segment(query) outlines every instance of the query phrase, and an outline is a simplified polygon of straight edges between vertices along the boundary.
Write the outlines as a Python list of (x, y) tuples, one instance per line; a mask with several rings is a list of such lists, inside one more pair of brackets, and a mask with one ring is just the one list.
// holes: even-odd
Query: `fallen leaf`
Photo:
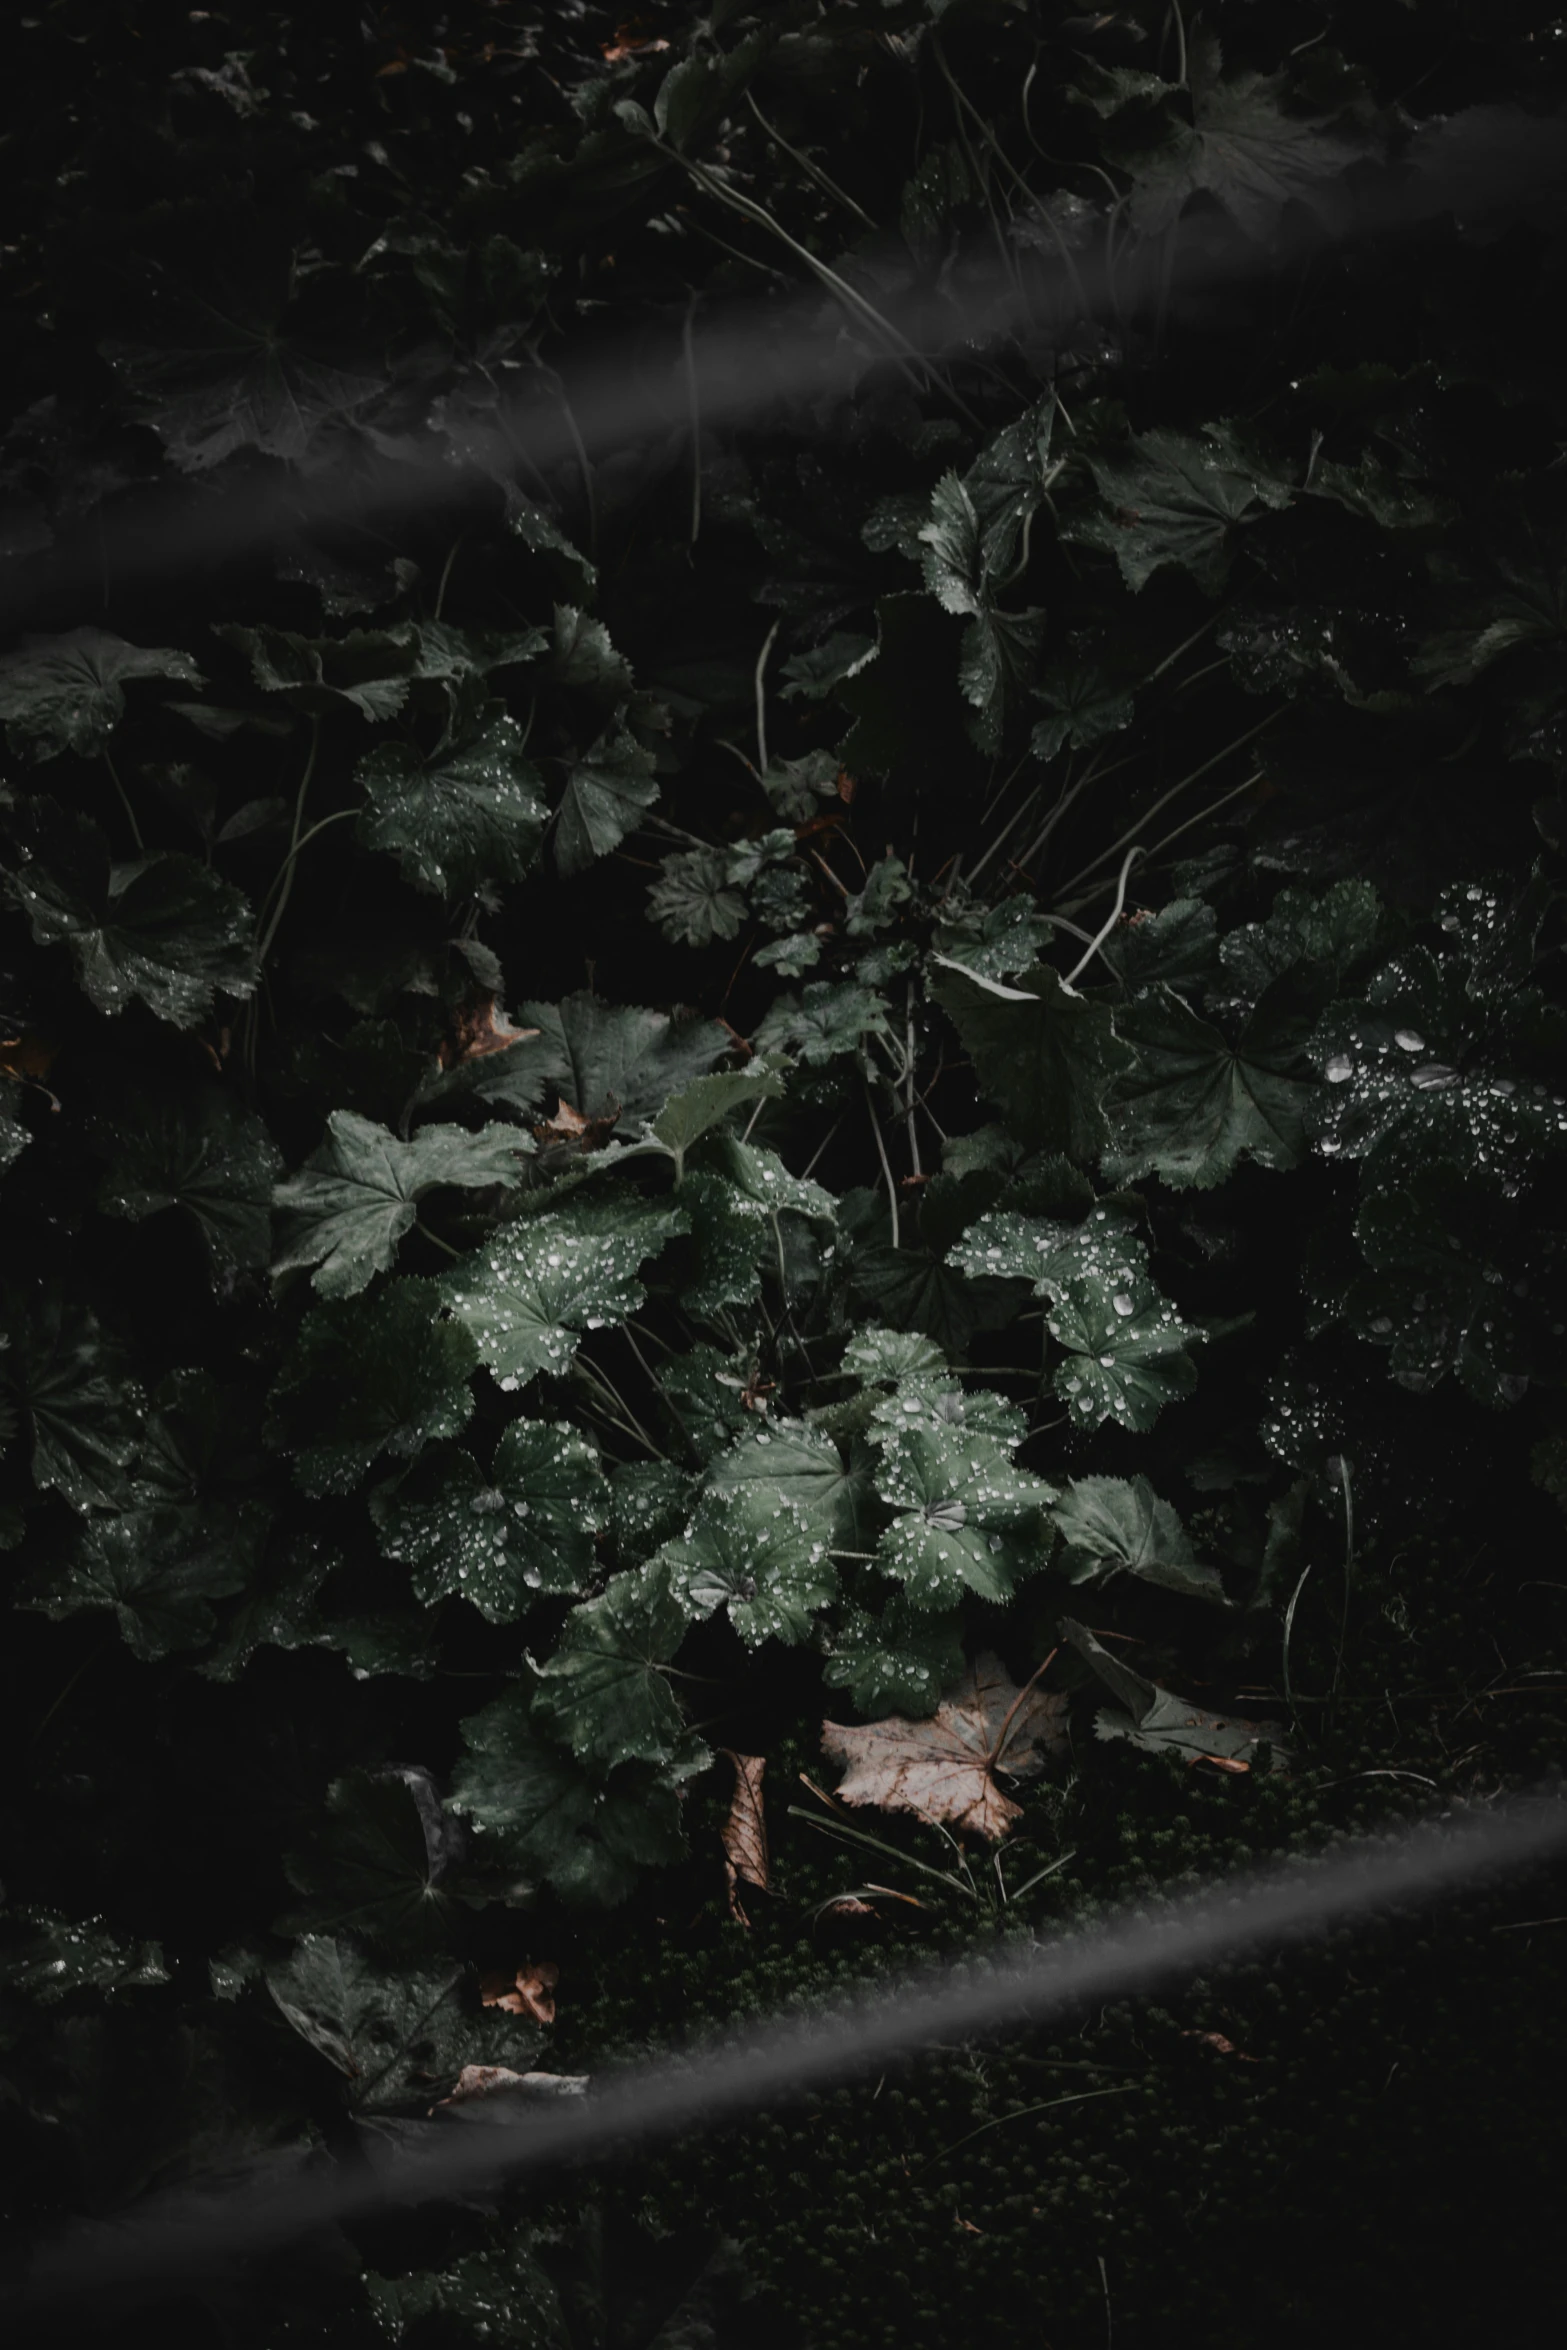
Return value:
[(876, 1917), (877, 1913), (872, 1905), (857, 1896), (843, 1894), (824, 1903), (817, 1914), (845, 1917)]
[(474, 1000), (455, 1009), (451, 1034), (439, 1047), (439, 1058), (442, 1068), (449, 1068), (479, 1057), (507, 1050), (516, 1044), (539, 1036), (538, 1029), (514, 1027), (498, 1008), (498, 999), (492, 994)]
[(1274, 1769), (1281, 1768), (1290, 1755), (1280, 1740), (1278, 1723), (1216, 1715), (1157, 1685), (1110, 1655), (1087, 1628), (1063, 1617), (1061, 1628), (1064, 1636), (1126, 1710), (1101, 1709), (1096, 1718), (1096, 1734), (1102, 1739), (1125, 1739), (1146, 1751), (1174, 1751), (1191, 1763), (1206, 1761), (1228, 1770), (1249, 1770), (1254, 1749), (1265, 1739), (1272, 1747)]
[(606, 1115), (587, 1118), (562, 1096), (553, 1117), (531, 1128), (535, 1138), (542, 1146), (565, 1144), (590, 1152), (603, 1146), (620, 1117), (620, 1109), (611, 1096)]
[(1241, 2061), (1256, 2063), (1258, 2059), (1240, 2050), (1224, 2035), (1214, 2031), (1200, 2031), (1193, 2029), (1183, 2029), (1180, 2036), (1198, 2039), (1221, 2053), (1235, 2056)]
[(614, 44), (600, 46), (600, 53), (606, 62), (620, 62), (636, 55), (667, 51), (669, 44), (667, 40), (649, 35), (637, 35), (635, 28), (636, 19), (631, 24), (617, 26)]
[(526, 2107), (543, 2099), (586, 2094), (588, 2076), (561, 2076), (540, 2072), (519, 2073), (503, 2066), (471, 2065), (463, 2067), (452, 2092), (429, 2110), (432, 2117), (441, 2110), (472, 2107), (476, 2110), (459, 2112), (457, 2119), (507, 2123)]
[(764, 1892), (769, 1886), (769, 1865), (761, 1789), (766, 1759), (722, 1749), (735, 1769), (735, 1787), (730, 1810), (720, 1834), (724, 1851), (730, 1915), (747, 1928), (750, 1923), (739, 1897), (738, 1886), (742, 1882)]
[(482, 2005), (498, 2007), (506, 2012), (527, 2015), (543, 2025), (553, 2024), (556, 2011), (554, 1991), (559, 1978), (558, 1965), (545, 1961), (520, 1968), (510, 1977), (502, 1973), (487, 1974), (480, 1979)]
[(1026, 1685), (1021, 1691), (992, 1654), (978, 1658), (929, 1721), (911, 1721), (897, 1715), (862, 1727), (823, 1724), (823, 1752), (848, 1767), (836, 1793), (843, 1803), (906, 1811), (931, 1823), (946, 1822), (999, 1841), (1022, 1810), (996, 1786), (995, 1771), (1021, 1779), (1042, 1769), (1045, 1751), (1065, 1747), (1068, 1698)]

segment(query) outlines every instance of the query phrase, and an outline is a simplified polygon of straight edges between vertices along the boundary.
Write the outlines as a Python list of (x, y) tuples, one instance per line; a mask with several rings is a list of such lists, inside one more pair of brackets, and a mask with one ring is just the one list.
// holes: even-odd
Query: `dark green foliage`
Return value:
[[(1528, 8), (1047, 10), (925, 0), (656, 15), (460, 0), (435, 22), (60, 0), (16, 21), (0, 368), (0, 1175), (0, 1504), (13, 1765), (0, 1866), (0, 2234), (16, 2257), (72, 2213), (120, 2224), (147, 2190), (224, 2176), (350, 2175), (501, 2106), (442, 2105), (469, 2066), (587, 2076), (902, 1965), (1092, 1921), (1105, 1905), (1561, 1771), (1567, 1084), (1561, 150), (1562, 42)], [(1561, 2119), (1560, 1892), (1520, 1884), (987, 2048), (959, 2048), (603, 2175), (376, 2219), (85, 2322), (231, 2350), (532, 2342), (562, 2350), (834, 2350), (967, 2340), (1438, 2338), (1563, 2305), (1550, 2259)], [(892, 1813), (837, 1848), (821, 1722), (930, 1717), (977, 1654), (1042, 1687), (1069, 1727), (995, 1858)], [(762, 1756), (772, 1884), (728, 1905), (725, 1753)], [(553, 2029), (496, 1996), (541, 1961), (561, 1970)]]

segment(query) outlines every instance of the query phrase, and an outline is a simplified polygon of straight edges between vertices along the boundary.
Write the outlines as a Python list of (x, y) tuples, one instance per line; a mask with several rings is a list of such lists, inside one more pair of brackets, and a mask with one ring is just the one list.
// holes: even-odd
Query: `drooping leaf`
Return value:
[(897, 1514), (877, 1546), (876, 1564), (899, 1583), (911, 1607), (934, 1610), (955, 1605), (966, 1589), (1001, 1602), (1011, 1597), (1017, 1581), (1045, 1565), (1053, 1538), (1046, 1511), (1057, 1489), (1014, 1468), (1006, 1445), (979, 1431), (915, 1425), (888, 1430), (881, 1442), (876, 1489)]
[(997, 1785), (997, 1773), (1019, 1780), (1037, 1776), (1049, 1752), (1064, 1748), (1066, 1698), (1031, 1686), (1020, 1692), (996, 1657), (983, 1653), (925, 1722), (895, 1717), (858, 1727), (823, 1724), (823, 1752), (846, 1768), (835, 1794), (842, 1803), (910, 1812), (927, 1821), (945, 1823), (996, 1842), (1003, 1838), (1022, 1810)]
[[(697, 1077), (672, 1096), (652, 1122), (652, 1133), (681, 1160), (697, 1140), (739, 1108), (749, 1113), (765, 1100), (780, 1098), (784, 1091), (783, 1074), (755, 1056), (741, 1070)], [(759, 1167), (770, 1154), (759, 1154), (756, 1163)], [(780, 1196), (778, 1205), (793, 1204)]]
[(1055, 1564), (1070, 1582), (1087, 1582), (1125, 1571), (1146, 1582), (1224, 1605), (1227, 1599), (1218, 1571), (1199, 1562), (1174, 1507), (1158, 1497), (1145, 1476), (1129, 1480), (1110, 1477), (1074, 1478), (1054, 1508), (1054, 1523), (1063, 1548)]
[(1102, 1708), (1096, 1716), (1096, 1735), (1105, 1740), (1124, 1739), (1145, 1751), (1173, 1753), (1190, 1762), (1212, 1758), (1250, 1768), (1259, 1746), (1265, 1742), (1272, 1749), (1272, 1768), (1281, 1768), (1291, 1757), (1278, 1736), (1279, 1724), (1216, 1715), (1175, 1695), (1135, 1672), (1107, 1649), (1084, 1627), (1064, 1617), (1060, 1627), (1065, 1640), (1082, 1655), (1124, 1710)]
[(370, 1295), (331, 1300), (308, 1313), (272, 1395), (271, 1439), (292, 1454), (295, 1480), (311, 1498), (351, 1492), (382, 1452), (411, 1458), (428, 1442), (459, 1435), (473, 1409), (469, 1378), (480, 1358), (474, 1340), (460, 1321), (437, 1319), (446, 1301), (436, 1282), (398, 1277)]
[(836, 1595), (836, 1573), (827, 1556), (828, 1530), (814, 1527), (798, 1504), (750, 1481), (706, 1488), (684, 1535), (665, 1545), (658, 1556), (677, 1604), (688, 1617), (706, 1619), (722, 1608), (746, 1646), (757, 1647), (770, 1638), (794, 1645), (807, 1637), (814, 1615)]
[(353, 1111), (337, 1110), (328, 1118), (326, 1138), (302, 1170), (277, 1186), (273, 1197), (280, 1212), (273, 1273), (313, 1264), (312, 1286), (325, 1297), (355, 1296), (395, 1261), (398, 1244), (417, 1221), (418, 1202), (430, 1192), (447, 1187), (470, 1189), (513, 1188), (521, 1179), (521, 1157), (532, 1145), (511, 1125), (497, 1125), (475, 1134), (451, 1125), (427, 1125), (406, 1142)]
[(468, 1452), (448, 1448), (430, 1452), (402, 1477), (377, 1489), (370, 1504), (385, 1555), (410, 1562), (415, 1595), (427, 1605), (446, 1595), (461, 1595), (493, 1622), (510, 1622), (524, 1614), (538, 1593), (580, 1593), (591, 1580), (595, 1565), (594, 1535), (608, 1522), (608, 1488), (593, 1449), (571, 1427), (522, 1419), (503, 1431), (487, 1478)]
[(243, 894), (195, 858), (174, 852), (156, 852), (119, 864), (112, 862), (106, 837), (95, 824), (48, 801), (34, 801), (17, 820), (18, 858), (5, 880), (9, 897), (28, 915), (35, 941), (68, 945), (80, 984), (98, 1011), (117, 1015), (138, 997), (161, 1018), (188, 1029), (210, 1014), (217, 989), (246, 998), (256, 987), (252, 909)]
[(358, 824), (359, 837), (368, 847), (395, 855), (406, 878), (417, 887), (451, 899), (470, 894), (483, 883), (522, 881), (533, 867), (548, 813), (537, 794), (538, 770), (523, 756), (524, 731), (500, 704), (488, 704), (467, 736), (424, 760), (409, 744), (387, 744), (365, 756), (355, 772), (368, 800)]
[(476, 1352), (505, 1392), (513, 1392), (540, 1371), (564, 1371), (586, 1331), (624, 1321), (645, 1299), (637, 1269), (673, 1235), (690, 1229), (688, 1213), (672, 1201), (646, 1200), (600, 1189), (499, 1229), (485, 1246), (443, 1278), (442, 1295)]
[(0, 715), (13, 753), (38, 764), (68, 752), (91, 758), (103, 750), (124, 714), (126, 681), (157, 677), (199, 687), (204, 680), (190, 655), (170, 647), (137, 647), (114, 635), (88, 625), (57, 635), (25, 635), (16, 649), (0, 656)]

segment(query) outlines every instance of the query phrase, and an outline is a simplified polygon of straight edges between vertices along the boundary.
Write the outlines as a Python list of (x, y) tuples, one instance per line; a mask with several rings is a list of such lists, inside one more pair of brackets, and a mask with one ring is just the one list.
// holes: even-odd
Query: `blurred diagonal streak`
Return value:
[[(908, 257), (890, 234), (879, 261), (845, 261), (840, 269), (861, 279), (852, 304), (811, 292), (728, 303), (687, 337), (685, 313), (643, 338), (636, 360), (623, 348), (593, 352), (591, 335), (548, 368), (522, 371), (529, 397), (497, 396), (493, 423), (475, 413), (463, 425), (464, 463), (437, 442), (404, 442), (393, 457), (368, 433), (354, 432), (320, 465), (187, 479), (170, 469), (136, 511), (95, 510), (69, 542), (0, 565), (0, 629), (24, 624), (40, 602), (98, 595), (107, 570), (121, 587), (236, 557), (284, 532), (448, 507), (511, 473), (539, 474), (689, 428), (694, 398), (703, 426), (765, 425), (782, 411), (845, 396), (898, 345), (926, 366), (1022, 349), (1031, 373), (1052, 377), (1085, 326), (1135, 326), (1135, 288), (1084, 252), (1069, 259), (1042, 221), (1019, 217), (1017, 274), (975, 257), (943, 276), (943, 291), (911, 291)], [(1488, 240), (1520, 221), (1566, 227), (1567, 113), (1533, 114), (1515, 105), (1482, 105), (1420, 127), (1394, 165), (1365, 164), (1326, 175), (1311, 201), (1279, 205), (1270, 236), (1216, 265), (1173, 225), (1132, 253), (1148, 296), (1156, 282), (1162, 319), (1199, 332), (1214, 298), (1264, 284), (1330, 247), (1387, 246), (1450, 213), (1465, 233)], [(895, 332), (890, 343), (868, 323), (861, 305), (870, 304)], [(539, 392), (552, 376), (565, 384), (571, 408)]]
[(497, 2130), (428, 2125), (427, 2140), (384, 2171), (347, 2170), (269, 2180), (261, 2173), (194, 2183), (147, 2200), (120, 2220), (82, 2224), (39, 2252), (27, 2275), (0, 2304), (0, 2316), (54, 2325), (66, 2307), (108, 2303), (123, 2318), (126, 2297), (232, 2274), (232, 2264), (380, 2208), (493, 2190), (569, 2164), (636, 2155), (693, 2129), (732, 2126), (771, 2104), (860, 2077), (942, 2040), (981, 2038), (1138, 1993), (1261, 1947), (1283, 1947), (1392, 1906), (1433, 1900), (1502, 1872), (1555, 1861), (1567, 1852), (1567, 1807), (1557, 1795), (1531, 1794), (1476, 1812), (1387, 1833), (1319, 1858), (1297, 1857), (1171, 1902), (1152, 1918), (1142, 1906), (1014, 1956), (925, 1973), (807, 2018), (782, 2018), (688, 2058), (665, 2058), (596, 2079), (587, 2097), (552, 2100), (534, 2117)]

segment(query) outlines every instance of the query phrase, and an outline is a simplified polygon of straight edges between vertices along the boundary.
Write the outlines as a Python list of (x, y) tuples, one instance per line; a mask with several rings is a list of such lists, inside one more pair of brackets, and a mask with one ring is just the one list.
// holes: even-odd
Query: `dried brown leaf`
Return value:
[(836, 1793), (842, 1803), (910, 1812), (929, 1822), (944, 1822), (999, 1841), (1022, 1810), (996, 1785), (995, 1772), (1026, 1779), (1043, 1768), (1046, 1752), (1065, 1748), (1068, 1698), (1027, 1685), (1021, 1691), (995, 1656), (980, 1656), (928, 1721), (910, 1721), (896, 1715), (862, 1727), (823, 1724), (823, 1752), (847, 1767)]
[(565, 2076), (536, 2072), (522, 2073), (497, 2065), (471, 2065), (463, 2067), (451, 2093), (430, 2109), (431, 2117), (442, 2110), (473, 2107), (478, 2110), (459, 2112), (457, 2118), (467, 2120), (508, 2121), (542, 2099), (585, 2094), (588, 2076)]
[(562, 1097), (552, 1117), (532, 1127), (533, 1136), (543, 1146), (567, 1144), (588, 1152), (601, 1147), (609, 1138), (620, 1116), (619, 1106), (613, 1104), (606, 1115), (588, 1118)]
[(769, 1886), (769, 1865), (761, 1789), (766, 1759), (722, 1749), (735, 1770), (735, 1787), (730, 1810), (720, 1834), (724, 1850), (730, 1914), (746, 1927), (750, 1923), (739, 1897), (738, 1886), (742, 1882), (764, 1892)]
[(1236, 2047), (1226, 2036), (1215, 2031), (1199, 2031), (1192, 2028), (1181, 2031), (1181, 2036), (1196, 2039), (1212, 2047), (1218, 2052), (1237, 2057), (1239, 2061), (1255, 2063), (1259, 2060)]
[(540, 1030), (514, 1027), (500, 1010), (495, 995), (486, 995), (473, 1000), (453, 1011), (451, 1033), (440, 1046), (439, 1057), (442, 1068), (450, 1068), (477, 1058), (507, 1050), (518, 1043), (536, 1037)]
[(485, 1974), (480, 1983), (482, 2003), (510, 2013), (527, 2015), (542, 2025), (552, 2025), (556, 2014), (555, 1988), (559, 1978), (559, 1967), (552, 1962), (536, 1962), (518, 1970), (511, 1977), (503, 1973)]

